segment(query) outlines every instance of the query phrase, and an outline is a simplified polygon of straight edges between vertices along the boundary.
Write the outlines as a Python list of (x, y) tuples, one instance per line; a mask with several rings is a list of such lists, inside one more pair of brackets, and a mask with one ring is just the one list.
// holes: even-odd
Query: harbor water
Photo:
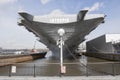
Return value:
[[(65, 76), (96, 76), (113, 75), (119, 75), (120, 73), (120, 63), (118, 62), (108, 61), (96, 58), (91, 57), (87, 57), (83, 55), (76, 59), (64, 59), (64, 66), (66, 66), (66, 73), (62, 75)], [(60, 76), (60, 61), (57, 59), (52, 58), (51, 56), (51, 52), (48, 52), (45, 58), (41, 59), (39, 59), (32, 61), (25, 62), (21, 63), (17, 63), (12, 65), (4, 66), (0, 67), (0, 76), (35, 76), (33, 77), (40, 76)]]

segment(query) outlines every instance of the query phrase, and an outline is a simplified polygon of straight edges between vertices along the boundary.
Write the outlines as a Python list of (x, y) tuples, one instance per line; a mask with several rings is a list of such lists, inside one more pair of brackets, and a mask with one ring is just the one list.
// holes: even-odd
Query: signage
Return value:
[(11, 69), (11, 73), (16, 73), (16, 66), (12, 66)]

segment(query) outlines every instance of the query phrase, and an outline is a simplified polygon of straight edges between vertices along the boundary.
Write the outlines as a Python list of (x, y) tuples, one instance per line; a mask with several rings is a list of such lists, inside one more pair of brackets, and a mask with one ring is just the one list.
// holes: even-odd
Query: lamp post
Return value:
[(59, 44), (60, 52), (60, 66), (61, 70), (60, 68), (60, 73), (62, 74), (66, 72), (65, 70), (65, 66), (63, 66), (63, 48), (64, 42), (63, 37), (65, 33), (65, 30), (63, 28), (59, 28), (61, 29), (58, 29), (58, 33), (60, 37), (59, 41), (57, 43)]

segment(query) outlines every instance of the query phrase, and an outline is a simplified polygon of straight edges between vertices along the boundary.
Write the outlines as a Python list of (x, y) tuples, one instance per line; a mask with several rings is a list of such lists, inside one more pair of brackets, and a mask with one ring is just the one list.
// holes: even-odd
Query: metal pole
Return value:
[(60, 38), (60, 62), (61, 70), (61, 74), (62, 74), (63, 62), (63, 41), (61, 36)]
[(34, 63), (34, 77), (36, 77), (35, 67), (36, 67)]
[(113, 76), (115, 76), (115, 68), (114, 67), (115, 63), (112, 63), (112, 64)]
[(86, 75), (88, 78), (88, 66), (86, 64)]
[(33, 49), (35, 49), (36, 43), (36, 39), (34, 43)]
[(11, 77), (11, 65), (9, 65), (9, 77)]
[(57, 45), (59, 45), (60, 49), (60, 66), (61, 70), (60, 68), (61, 77), (64, 72), (65, 74), (65, 66), (63, 66), (63, 44), (64, 46), (63, 35), (65, 34), (65, 30), (61, 28), (62, 29), (58, 29), (58, 33), (60, 37), (60, 39), (58, 43), (57, 41)]

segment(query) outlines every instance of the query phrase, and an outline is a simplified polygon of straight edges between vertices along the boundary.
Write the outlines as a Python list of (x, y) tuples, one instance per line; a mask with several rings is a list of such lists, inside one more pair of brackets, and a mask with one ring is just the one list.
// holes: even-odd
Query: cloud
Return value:
[(50, 0), (40, 0), (43, 5), (47, 4)]
[(51, 15), (61, 15), (66, 14), (64, 12), (59, 9), (57, 9), (53, 10), (50, 14)]
[(9, 3), (13, 3), (17, 1), (18, 0), (0, 0), (0, 5), (8, 4)]
[(18, 12), (25, 12), (25, 8), (24, 10), (23, 6), (20, 5), (18, 9)]
[(103, 3), (96, 2), (96, 3), (92, 5), (94, 6), (89, 7), (85, 7), (84, 10), (89, 10), (89, 12), (90, 12), (94, 11), (99, 10), (100, 7), (103, 7)]

